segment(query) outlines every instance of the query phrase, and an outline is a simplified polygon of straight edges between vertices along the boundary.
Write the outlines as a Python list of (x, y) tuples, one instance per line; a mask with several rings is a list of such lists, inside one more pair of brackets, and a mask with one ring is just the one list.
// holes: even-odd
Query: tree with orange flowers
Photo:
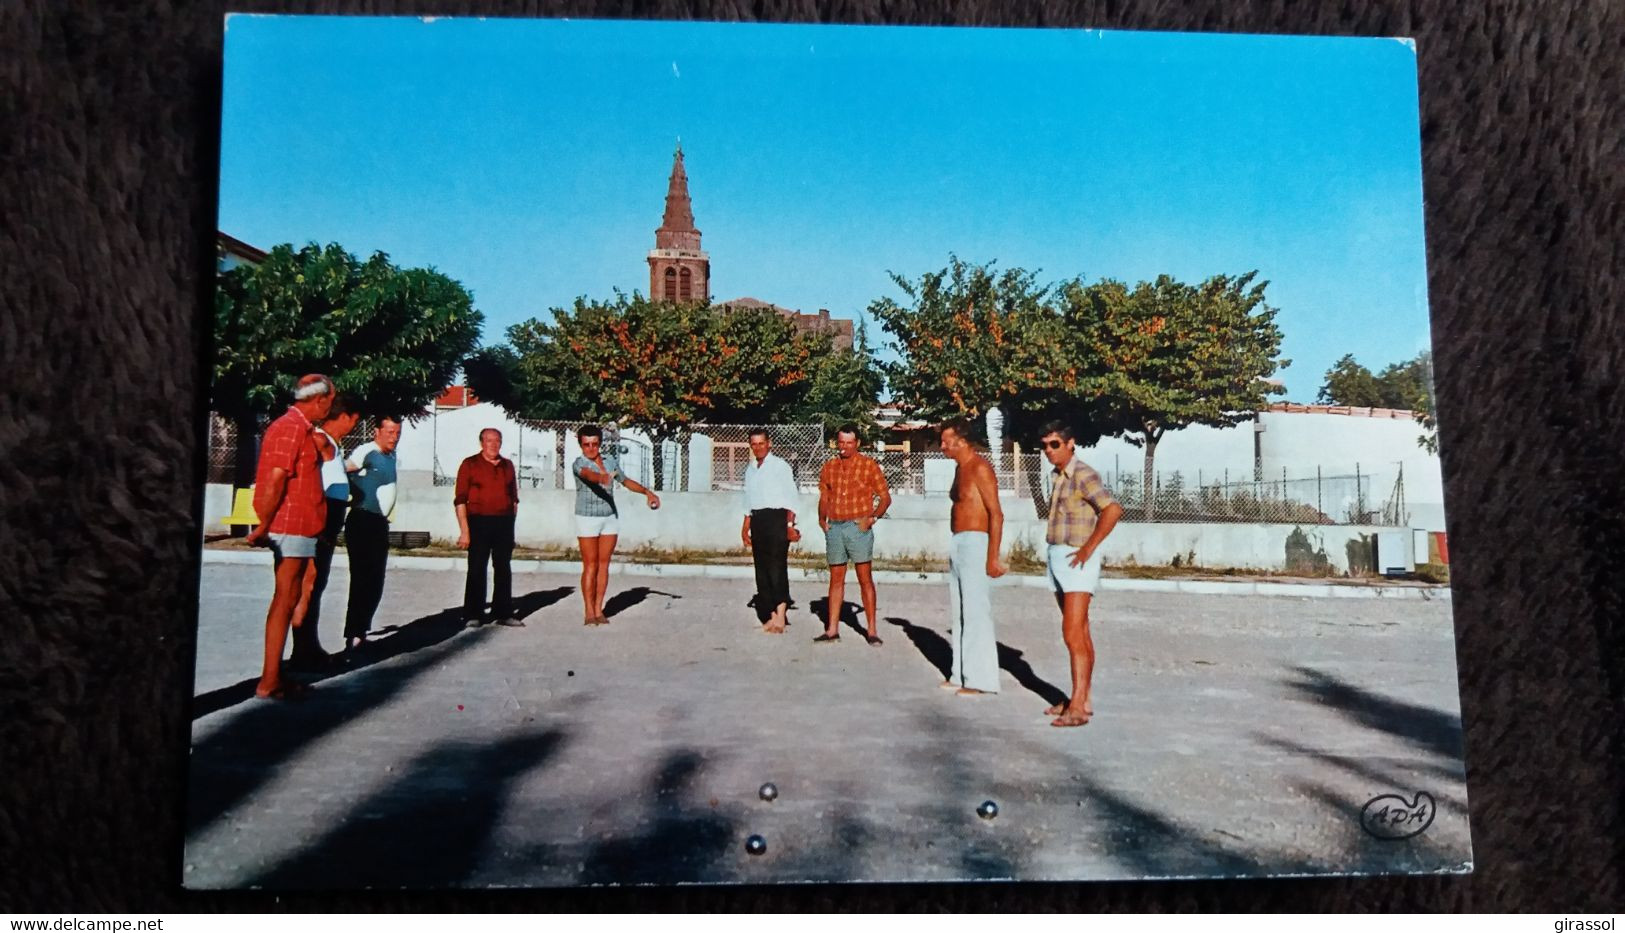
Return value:
[(1103, 406), (1106, 420), (1121, 425), (1124, 440), (1144, 448), (1145, 521), (1154, 519), (1152, 490), (1156, 447), (1167, 431), (1198, 424), (1223, 428), (1249, 421), (1283, 388), (1268, 378), (1290, 363), (1279, 357), (1282, 333), (1274, 321), (1276, 310), (1264, 302), (1265, 282), (1254, 283), (1256, 271), (1238, 276), (1218, 275), (1192, 286), (1166, 275), (1131, 287), (1109, 278), (1087, 286), (1074, 281), (1061, 289), (1061, 316), (1070, 358), (1097, 358), (1103, 365), (1103, 382), (1089, 388), (1089, 398)]
[(871, 303), (869, 310), (896, 344), (901, 358), (883, 367), (894, 398), (907, 413), (935, 421), (953, 417), (978, 418), (997, 406), (1003, 411), (1008, 423), (1022, 423), (1024, 413), (1051, 407), (1056, 391), (1082, 387), (1090, 376), (1065, 358), (1057, 314), (1048, 306), (1051, 288), (1038, 286), (1035, 274), (1018, 268), (997, 271), (992, 263), (973, 265), (951, 256), (949, 267), (910, 280), (893, 272), (891, 278), (909, 300), (902, 304), (887, 296)]
[(612, 302), (577, 300), (571, 309), (553, 308), (551, 321), (533, 319), (509, 328), (508, 345), (486, 349), (467, 362), (470, 389), (524, 419), (609, 421), (644, 431), (653, 442), (655, 483), (660, 484), (664, 473), (663, 442), (686, 440), (693, 426), (702, 423), (771, 423), (799, 413), (833, 351), (827, 336), (798, 333), (792, 323), (769, 309), (723, 309), (704, 302), (666, 303), (618, 293)]
[[(886, 296), (871, 303), (869, 310), (896, 344), (900, 359), (884, 367), (893, 398), (906, 413), (934, 422), (961, 416), (978, 420), (995, 407), (1003, 414), (1007, 435), (1033, 443), (1045, 421), (1060, 417), (1076, 425), (1080, 444), (1091, 444), (1116, 426), (1103, 422), (1091, 395), (1097, 391), (1100, 375), (1093, 359), (1068, 355), (1068, 339), (1053, 304), (1054, 288), (1039, 285), (1035, 274), (1016, 267), (998, 271), (993, 263), (971, 264), (952, 256), (947, 267), (910, 280), (893, 272), (892, 279), (908, 300), (900, 303)], [(1038, 473), (1029, 471), (1034, 503), (1041, 517), (1047, 511)]]

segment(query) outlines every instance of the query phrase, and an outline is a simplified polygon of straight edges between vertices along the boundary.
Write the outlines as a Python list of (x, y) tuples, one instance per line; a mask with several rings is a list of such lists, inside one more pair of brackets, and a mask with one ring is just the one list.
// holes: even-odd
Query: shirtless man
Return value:
[(956, 689), (961, 697), (998, 693), (999, 683), (997, 644), (991, 610), (990, 581), (1007, 573), (999, 559), (1003, 521), (995, 474), (990, 463), (971, 446), (967, 421), (955, 419), (940, 427), (941, 450), (957, 464), (951, 492), (951, 536), (949, 567), (950, 599), (950, 642), (954, 656), (951, 677), (940, 686)]

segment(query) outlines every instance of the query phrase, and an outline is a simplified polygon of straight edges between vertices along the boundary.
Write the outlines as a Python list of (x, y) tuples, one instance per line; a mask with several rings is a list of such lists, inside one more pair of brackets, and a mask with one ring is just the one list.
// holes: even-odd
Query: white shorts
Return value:
[(618, 516), (613, 515), (603, 516), (589, 516), (575, 515), (577, 538), (590, 538), (607, 535), (619, 535)]
[(1090, 558), (1080, 566), (1071, 566), (1070, 559), (1080, 548), (1069, 545), (1049, 545), (1047, 549), (1047, 562), (1049, 578), (1056, 593), (1094, 593), (1098, 587), (1102, 564), (1102, 554), (1098, 548)]
[(299, 536), (288, 534), (271, 534), (267, 536), (268, 544), (276, 559), (291, 558), (315, 558), (317, 538), (313, 536)]

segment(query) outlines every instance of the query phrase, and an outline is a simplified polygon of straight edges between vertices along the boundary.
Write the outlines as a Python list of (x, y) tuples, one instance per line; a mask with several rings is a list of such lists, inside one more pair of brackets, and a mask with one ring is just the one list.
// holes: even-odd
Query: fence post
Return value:
[(1363, 524), (1365, 511), (1364, 507), (1363, 486), (1361, 475), (1360, 465), (1356, 462), (1355, 466), (1356, 472), (1356, 507), (1355, 524)]
[(1326, 521), (1323, 504), (1321, 467), (1317, 465), (1317, 502), (1316, 509), (1321, 518), (1322, 523)]

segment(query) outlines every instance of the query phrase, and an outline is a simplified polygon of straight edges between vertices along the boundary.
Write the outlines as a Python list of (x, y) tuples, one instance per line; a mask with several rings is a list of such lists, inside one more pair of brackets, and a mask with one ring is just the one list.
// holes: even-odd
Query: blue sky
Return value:
[(1327, 368), (1346, 352), (1375, 369), (1429, 346), (1414, 48), (1399, 40), (1044, 30), (232, 15), (227, 23), (219, 227), (253, 245), (336, 241), (362, 257), (380, 249), (404, 266), (430, 265), (464, 283), (487, 318), (485, 343), (501, 342), (508, 326), (585, 296), (648, 290), (646, 253), (654, 244), (676, 140), (681, 136), (696, 219), (711, 260), (713, 298), (755, 297), (789, 307), (856, 318), (875, 297), (900, 296), (887, 271), (914, 277), (960, 258), (1040, 270), (1042, 280), (1109, 277), (1133, 281), (1166, 273), (1188, 280), (1258, 269), (1284, 332), (1288, 399), (1311, 402)]

